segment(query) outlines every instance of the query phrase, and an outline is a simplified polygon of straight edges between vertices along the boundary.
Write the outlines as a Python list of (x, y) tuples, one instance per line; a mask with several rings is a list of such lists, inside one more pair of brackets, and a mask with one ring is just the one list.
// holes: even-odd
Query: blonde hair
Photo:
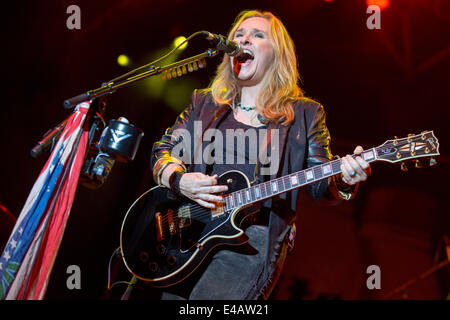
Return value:
[[(263, 85), (256, 102), (257, 110), (270, 122), (278, 123), (282, 121), (282, 125), (286, 125), (294, 120), (293, 103), (304, 95), (298, 84), (300, 77), (297, 68), (297, 61), (295, 51), (295, 46), (285, 27), (279, 18), (269, 12), (263, 12), (256, 10), (247, 10), (241, 12), (237, 17), (228, 35), (228, 39), (233, 39), (236, 31), (241, 23), (248, 18), (259, 17), (267, 19), (270, 24), (270, 38), (273, 44), (275, 53), (273, 62), (266, 74), (263, 80)], [(227, 104), (232, 105), (240, 91), (237, 81), (233, 73), (231, 62), (228, 55), (225, 54), (223, 60), (219, 66), (215, 77), (212, 81), (211, 86), (212, 95), (215, 102), (219, 104)]]

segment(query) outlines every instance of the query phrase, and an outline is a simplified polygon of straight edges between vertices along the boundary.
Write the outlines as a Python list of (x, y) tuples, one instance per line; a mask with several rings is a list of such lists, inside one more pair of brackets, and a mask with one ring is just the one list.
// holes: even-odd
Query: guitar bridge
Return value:
[(173, 212), (175, 212), (171, 209), (168, 209), (167, 214), (167, 218), (169, 229), (170, 234), (173, 235), (176, 233), (175, 222), (174, 224)]

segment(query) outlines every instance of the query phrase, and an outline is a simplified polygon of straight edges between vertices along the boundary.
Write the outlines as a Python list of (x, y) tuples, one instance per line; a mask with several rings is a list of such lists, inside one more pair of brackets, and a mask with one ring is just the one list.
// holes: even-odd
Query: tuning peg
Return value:
[(422, 168), (422, 165), (420, 161), (418, 160), (416, 160), (415, 163), (415, 167), (418, 168)]
[(401, 170), (405, 172), (409, 170), (408, 169), (405, 163), (403, 161), (401, 164)]
[(434, 158), (430, 158), (430, 166), (433, 166), (437, 164), (437, 162)]
[(429, 132), (425, 131), (422, 131), (421, 134), (422, 141), (423, 140), (427, 139), (426, 138), (426, 134)]

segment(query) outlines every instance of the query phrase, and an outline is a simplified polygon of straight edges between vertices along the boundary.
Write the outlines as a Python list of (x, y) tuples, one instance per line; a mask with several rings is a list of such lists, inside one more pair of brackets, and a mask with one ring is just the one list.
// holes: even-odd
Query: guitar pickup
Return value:
[(184, 228), (189, 227), (191, 224), (191, 222), (190, 207), (187, 205), (180, 207), (178, 211), (179, 227), (180, 230)]
[(156, 233), (157, 241), (160, 242), (165, 239), (164, 238), (163, 228), (162, 221), (162, 216), (160, 212), (157, 212), (155, 215)]

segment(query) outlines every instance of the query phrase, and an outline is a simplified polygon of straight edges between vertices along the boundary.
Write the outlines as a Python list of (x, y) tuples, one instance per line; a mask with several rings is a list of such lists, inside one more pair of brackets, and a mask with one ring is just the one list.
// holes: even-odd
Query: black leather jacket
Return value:
[[(269, 123), (268, 129), (279, 129), (280, 146), (279, 151), (279, 166), (277, 172), (271, 176), (258, 175), (260, 182), (265, 181), (323, 163), (332, 160), (332, 155), (330, 149), (330, 135), (325, 122), (325, 114), (323, 106), (312, 100), (303, 97), (294, 105), (295, 119), (289, 126)], [(180, 149), (192, 151), (182, 155), (184, 160), (183, 164), (188, 172), (198, 172), (207, 173), (207, 164), (203, 161), (193, 161), (198, 148), (203, 149), (204, 145), (200, 144), (196, 146), (185, 141), (181, 133), (184, 129), (191, 134), (197, 133), (197, 139), (201, 139), (208, 128), (216, 128), (221, 119), (231, 112), (230, 106), (215, 104), (209, 89), (194, 91), (190, 105), (179, 115), (173, 126), (168, 128), (160, 140), (154, 143), (151, 160), (154, 176), (156, 178), (164, 163), (172, 161), (182, 163), (179, 159), (174, 158), (171, 152), (180, 142), (186, 145)], [(267, 262), (271, 265), (275, 264), (280, 247), (292, 227), (295, 220), (299, 189), (295, 189), (276, 198), (267, 199), (262, 206), (269, 211), (269, 226), (268, 257)], [(307, 193), (316, 201), (323, 200), (334, 201), (353, 197), (355, 189), (339, 190), (336, 184), (336, 178), (322, 180), (306, 186)], [(195, 128), (195, 119), (198, 127)], [(198, 129), (200, 123), (202, 130)]]

